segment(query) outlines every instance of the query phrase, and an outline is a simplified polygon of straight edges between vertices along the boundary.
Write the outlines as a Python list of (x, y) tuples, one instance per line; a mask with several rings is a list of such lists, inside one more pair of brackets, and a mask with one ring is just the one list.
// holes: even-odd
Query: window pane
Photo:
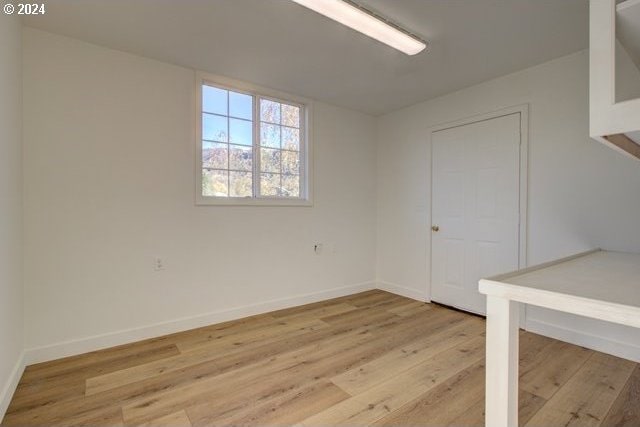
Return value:
[(280, 196), (280, 191), (281, 175), (277, 174), (263, 173), (262, 172), (261, 177), (260, 187), (262, 196)]
[(253, 97), (249, 95), (233, 92), (229, 92), (229, 115), (233, 117), (242, 118), (249, 120), (252, 120), (253, 112)]
[(228, 197), (228, 172), (226, 171), (203, 169), (202, 186), (202, 195), (205, 196)]
[(299, 153), (297, 152), (286, 151), (282, 151), (281, 157), (282, 167), (282, 173), (287, 174), (299, 174)]
[(300, 197), (300, 177), (297, 175), (284, 175), (282, 178), (282, 196), (287, 197)]
[(217, 87), (203, 83), (202, 88), (202, 183), (202, 195), (213, 197), (256, 197), (254, 190), (262, 197), (279, 197), (299, 198), (301, 192), (300, 183), (305, 181), (301, 175), (301, 162), (304, 158), (304, 136), (301, 132), (304, 108), (276, 100), (263, 99), (258, 95), (247, 94)]
[(277, 125), (273, 125), (261, 123), (261, 145), (264, 146), (271, 147), (280, 148), (281, 127)]
[(261, 121), (278, 124), (282, 123), (281, 122), (281, 112), (280, 108), (281, 104), (273, 101), (262, 99), (260, 102), (261, 117)]
[(227, 118), (219, 116), (208, 114), (203, 114), (203, 139), (221, 142), (228, 142)]
[(286, 127), (282, 127), (282, 148), (299, 151), (300, 141), (299, 130), (294, 128)]
[(260, 167), (262, 172), (270, 172), (281, 173), (281, 151), (276, 149), (261, 148), (261, 159)]
[(300, 108), (298, 107), (285, 104), (282, 104), (282, 125), (298, 128), (300, 127)]
[(238, 172), (230, 171), (230, 197), (252, 197), (253, 193), (252, 188), (252, 172)]
[(210, 86), (203, 85), (202, 101), (203, 105), (203, 112), (214, 113), (223, 115), (227, 115), (227, 101), (228, 91)]
[(228, 169), (228, 145), (225, 143), (216, 143), (203, 141), (202, 148), (202, 158), (203, 166), (218, 169)]
[(230, 134), (230, 143), (251, 146), (253, 139), (253, 125), (251, 121), (230, 118), (229, 120)]
[(230, 145), (230, 162), (229, 169), (248, 171), (252, 171), (252, 148), (250, 147)]

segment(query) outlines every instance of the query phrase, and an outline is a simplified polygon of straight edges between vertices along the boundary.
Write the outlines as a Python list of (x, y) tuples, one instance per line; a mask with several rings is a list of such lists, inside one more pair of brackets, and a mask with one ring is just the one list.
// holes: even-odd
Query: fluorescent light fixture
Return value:
[(346, 1), (340, 0), (291, 0), (340, 23), (405, 53), (408, 55), (414, 55), (420, 52), (426, 48), (426, 43), (412, 36), (368, 12)]

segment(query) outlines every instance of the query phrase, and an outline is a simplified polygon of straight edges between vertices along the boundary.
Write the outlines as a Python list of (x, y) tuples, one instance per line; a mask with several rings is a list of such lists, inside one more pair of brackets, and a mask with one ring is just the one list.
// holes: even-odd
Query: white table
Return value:
[(594, 250), (552, 262), (479, 281), (479, 291), (487, 295), (486, 380), (486, 425), (493, 427), (514, 427), (518, 425), (518, 336), (520, 304), (524, 303), (640, 328), (640, 254)]

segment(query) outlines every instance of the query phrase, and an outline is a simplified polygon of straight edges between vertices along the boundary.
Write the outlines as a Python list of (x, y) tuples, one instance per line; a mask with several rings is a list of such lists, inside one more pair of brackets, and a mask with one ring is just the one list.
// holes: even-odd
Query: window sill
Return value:
[(302, 199), (289, 199), (267, 198), (223, 198), (198, 196), (196, 199), (196, 206), (252, 206), (275, 207), (312, 207), (314, 203), (310, 200)]

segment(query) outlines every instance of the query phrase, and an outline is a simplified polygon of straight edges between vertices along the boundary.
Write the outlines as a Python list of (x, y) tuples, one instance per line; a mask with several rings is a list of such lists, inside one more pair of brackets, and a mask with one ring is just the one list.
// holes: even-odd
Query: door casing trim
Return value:
[[(528, 267), (528, 253), (527, 249), (528, 233), (528, 163), (529, 129), (529, 104), (525, 103), (486, 113), (475, 115), (429, 127), (427, 134), (430, 160), (426, 163), (430, 164), (430, 182), (427, 186), (429, 193), (427, 198), (430, 202), (429, 211), (429, 223), (426, 231), (427, 233), (429, 253), (427, 259), (428, 272), (427, 277), (428, 282), (426, 289), (427, 301), (431, 302), (432, 288), (432, 266), (433, 242), (431, 228), (433, 217), (433, 148), (432, 139), (435, 132), (441, 131), (519, 113), (520, 117), (519, 194), (519, 246), (518, 269)], [(521, 324), (525, 323), (526, 313), (521, 313)], [(458, 307), (466, 311), (466, 309)]]

